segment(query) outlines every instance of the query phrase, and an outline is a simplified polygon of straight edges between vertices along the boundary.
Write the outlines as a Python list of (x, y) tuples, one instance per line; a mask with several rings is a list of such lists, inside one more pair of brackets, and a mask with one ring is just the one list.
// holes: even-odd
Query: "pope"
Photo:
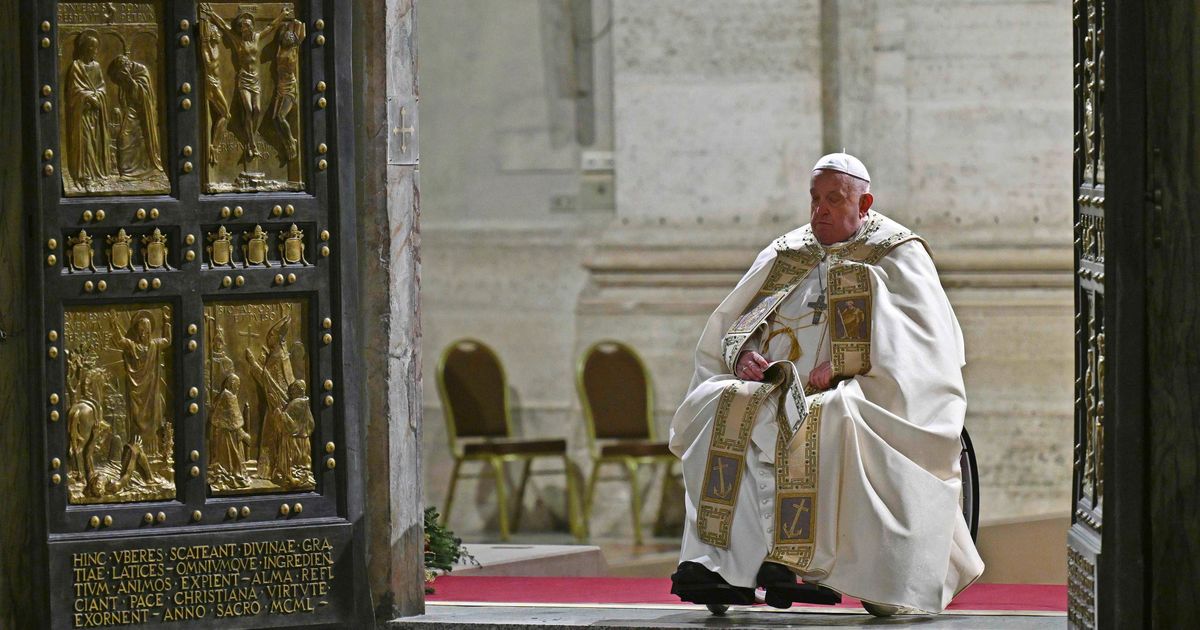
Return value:
[(671, 590), (684, 600), (705, 604), (753, 604), (755, 587), (764, 587), (768, 604), (784, 608), (796, 601), (833, 603), (843, 594), (858, 598), (873, 615), (889, 615), (902, 609), (939, 613), (984, 571), (960, 507), (960, 441), (966, 405), (961, 368), (965, 364), (962, 335), (925, 243), (918, 235), (874, 210), (869, 173), (860, 160), (843, 152), (823, 156), (812, 169), (810, 223), (777, 239), (760, 253), (747, 273), (709, 319), (697, 347), (694, 378), (671, 424), (670, 448), (683, 462), (687, 514), (681, 556)]

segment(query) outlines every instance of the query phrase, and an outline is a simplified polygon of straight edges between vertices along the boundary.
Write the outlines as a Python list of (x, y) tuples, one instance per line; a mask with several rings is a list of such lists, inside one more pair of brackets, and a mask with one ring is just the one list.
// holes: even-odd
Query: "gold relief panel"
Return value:
[(306, 35), (304, 23), (296, 19), (294, 3), (201, 2), (198, 7), (199, 63), (204, 100), (201, 116), (201, 136), (204, 149), (203, 190), (208, 192), (303, 191), (301, 128), (299, 90), (301, 50)]
[(263, 302), (235, 301), (213, 302), (205, 305), (206, 366), (205, 379), (208, 413), (206, 430), (209, 458), (207, 481), (215, 495), (311, 490), (316, 487), (312, 469), (311, 440), (315, 425), (310, 396), (307, 333), (309, 325), (307, 303), (300, 300), (276, 300)]
[(1082, 57), (1077, 66), (1082, 76), (1077, 75), (1079, 97), (1082, 98), (1082, 132), (1076, 130), (1081, 141), (1084, 164), (1082, 178), (1098, 185), (1104, 182), (1105, 146), (1103, 109), (1105, 86), (1104, 6), (1102, 0), (1092, 0), (1086, 3), (1086, 15), (1080, 15), (1077, 4), (1075, 20), (1082, 25), (1082, 45)]
[(162, 83), (163, 67), (162, 7), (160, 2), (59, 2), (58, 7), (58, 64), (61, 89), (60, 138), (64, 195), (68, 196), (170, 193), (170, 184), (164, 166), (166, 151), (165, 103)]
[(74, 505), (171, 499), (176, 495), (173, 475), (172, 314), (170, 305), (124, 304), (66, 308), (63, 343), (66, 350), (66, 398), (64, 406), (67, 416), (69, 500)]

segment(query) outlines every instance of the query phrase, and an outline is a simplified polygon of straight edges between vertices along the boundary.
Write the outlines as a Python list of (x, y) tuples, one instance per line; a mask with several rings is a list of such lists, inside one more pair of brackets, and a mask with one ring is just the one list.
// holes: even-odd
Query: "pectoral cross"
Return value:
[(814, 310), (812, 324), (817, 325), (821, 323), (822, 316), (827, 308), (826, 296), (824, 292), (821, 292), (816, 300), (808, 303), (806, 305)]

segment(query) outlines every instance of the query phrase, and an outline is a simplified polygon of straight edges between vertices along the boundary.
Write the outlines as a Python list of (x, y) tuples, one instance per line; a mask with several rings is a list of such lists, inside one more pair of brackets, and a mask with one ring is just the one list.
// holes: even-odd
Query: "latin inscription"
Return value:
[(308, 615), (329, 604), (328, 598), (334, 577), (335, 547), (328, 537), (306, 538), (184, 546), (149, 547), (104, 551), (75, 552), (71, 556), (73, 598), (72, 627), (87, 628), (266, 615)]

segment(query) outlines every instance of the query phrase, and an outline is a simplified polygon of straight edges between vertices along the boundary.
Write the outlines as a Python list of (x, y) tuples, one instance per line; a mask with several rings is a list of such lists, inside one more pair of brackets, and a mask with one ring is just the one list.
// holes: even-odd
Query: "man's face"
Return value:
[(810, 208), (811, 214), (810, 219), (813, 232), (820, 244), (829, 245), (846, 240), (859, 229), (873, 201), (872, 194), (863, 191), (866, 183), (837, 171), (819, 170), (813, 172), (810, 189), (811, 203)]
[(98, 41), (91, 37), (89, 37), (84, 40), (82, 54), (83, 60), (89, 63), (95, 61), (97, 57), (98, 47)]

